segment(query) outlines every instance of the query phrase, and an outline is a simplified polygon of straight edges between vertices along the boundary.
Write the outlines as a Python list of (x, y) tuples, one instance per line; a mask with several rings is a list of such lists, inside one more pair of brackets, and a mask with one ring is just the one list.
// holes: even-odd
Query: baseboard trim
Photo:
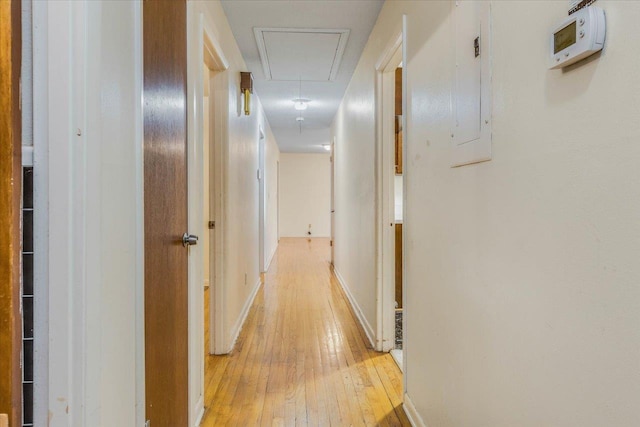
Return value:
[(274, 258), (278, 248), (278, 244), (276, 244), (276, 246), (274, 250), (270, 256), (266, 265), (265, 264), (264, 272), (267, 272), (269, 269), (272, 262)]
[(403, 350), (399, 349), (393, 349), (389, 351), (389, 352), (399, 368), (401, 372), (404, 372), (403, 367)]
[(195, 410), (195, 415), (196, 413), (194, 427), (199, 427), (202, 421), (202, 420), (204, 413), (204, 397), (201, 395), (196, 405)]
[(257, 283), (255, 284), (253, 289), (243, 308), (241, 313), (232, 330), (230, 343), (228, 347), (228, 354), (232, 351), (234, 347), (248, 315), (251, 307), (258, 292), (262, 283), (262, 282), (259, 276)]
[(367, 337), (372, 347), (372, 348), (376, 348), (375, 344), (375, 334), (373, 329), (363, 314), (360, 307), (348, 288), (344, 279), (334, 265), (333, 269), (334, 273), (348, 300), (356, 316), (364, 330)]
[(413, 427), (427, 427), (427, 425), (422, 418), (418, 413), (410, 397), (405, 393), (404, 397), (403, 408), (410, 422)]
[(281, 240), (283, 238), (287, 239), (288, 238), (296, 239), (300, 238), (317, 239), (315, 238), (322, 239), (330, 239), (331, 235), (313, 235), (303, 234), (301, 235), (290, 235), (286, 236), (284, 235), (280, 236)]

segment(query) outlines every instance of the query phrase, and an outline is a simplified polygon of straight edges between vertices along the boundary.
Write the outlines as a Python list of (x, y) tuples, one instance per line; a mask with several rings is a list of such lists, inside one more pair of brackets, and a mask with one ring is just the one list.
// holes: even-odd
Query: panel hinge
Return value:
[(475, 38), (474, 42), (474, 46), (475, 56), (476, 58), (480, 56), (480, 38), (479, 36)]
[(330, 240), (330, 245), (332, 248), (333, 244), (333, 240)]
[(211, 229), (215, 229), (215, 221), (209, 221), (208, 224), (208, 228)]

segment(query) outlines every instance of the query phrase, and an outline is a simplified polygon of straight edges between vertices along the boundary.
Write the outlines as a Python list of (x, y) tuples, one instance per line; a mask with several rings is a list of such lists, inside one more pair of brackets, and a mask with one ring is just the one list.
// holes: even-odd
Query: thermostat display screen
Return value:
[(572, 23), (565, 27), (560, 30), (554, 34), (554, 54), (555, 54), (572, 45), (576, 43), (576, 21), (573, 21)]
[[(606, 18), (604, 10), (595, 6), (588, 6), (577, 11), (564, 19), (548, 33), (549, 69), (559, 69), (575, 63), (602, 50), (604, 46), (606, 34)], [(582, 4), (588, 0), (580, 0)]]

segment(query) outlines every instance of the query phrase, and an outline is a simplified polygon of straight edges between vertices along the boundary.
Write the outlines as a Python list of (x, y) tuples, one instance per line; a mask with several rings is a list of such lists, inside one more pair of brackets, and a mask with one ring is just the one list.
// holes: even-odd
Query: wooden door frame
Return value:
[[(188, 185), (189, 229), (199, 236), (210, 231), (205, 227), (204, 208), (202, 195), (204, 179), (210, 179), (210, 201), (216, 226), (209, 247), (214, 261), (210, 268), (210, 348), (206, 351), (211, 354), (222, 354), (228, 351), (224, 332), (225, 308), (224, 278), (225, 226), (224, 222), (226, 201), (225, 187), (227, 172), (227, 155), (226, 142), (228, 138), (228, 72), (229, 64), (211, 27), (203, 13), (197, 11), (192, 2), (187, 2), (187, 24), (188, 32), (187, 56), (188, 80), (187, 84), (188, 108)], [(194, 246), (189, 261), (189, 355), (190, 425), (198, 425), (204, 411), (204, 308), (202, 287), (203, 281), (203, 255), (199, 246)], [(203, 172), (204, 166), (203, 154), (204, 148), (203, 121), (204, 65), (210, 69), (210, 149), (210, 176), (205, 178)]]
[(395, 70), (398, 64), (403, 61), (403, 33), (401, 32), (392, 37), (375, 66), (376, 74), (376, 189), (376, 255), (377, 301), (376, 350), (387, 352), (395, 347), (395, 238), (394, 191), (395, 167), (394, 140), (395, 100)]
[(0, 40), (2, 44), (0, 48), (0, 170), (3, 174), (0, 178), (0, 296), (0, 349), (0, 413), (8, 416), (10, 425), (21, 425), (22, 421), (21, 363), (22, 327), (20, 307), (21, 289), (21, 225), (21, 193), (22, 185), (20, 92), (19, 88), (21, 60), (21, 6), (19, 1), (14, 0), (0, 4)]

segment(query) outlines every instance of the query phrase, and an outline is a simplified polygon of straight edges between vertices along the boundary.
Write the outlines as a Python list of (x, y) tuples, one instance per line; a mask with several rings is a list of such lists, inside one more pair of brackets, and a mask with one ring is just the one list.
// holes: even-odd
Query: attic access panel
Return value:
[(345, 29), (263, 28), (253, 28), (266, 80), (291, 81), (332, 81), (336, 78), (348, 39), (350, 30)]

